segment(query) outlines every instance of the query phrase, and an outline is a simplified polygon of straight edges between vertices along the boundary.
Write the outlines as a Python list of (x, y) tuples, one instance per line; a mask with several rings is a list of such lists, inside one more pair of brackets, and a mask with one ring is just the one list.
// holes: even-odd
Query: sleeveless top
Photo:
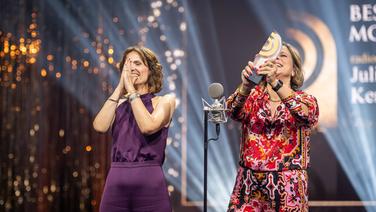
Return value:
[[(168, 133), (168, 127), (164, 127), (160, 130), (150, 135), (146, 135), (142, 134), (138, 126), (132, 111), (131, 105), (127, 100), (117, 107), (115, 114), (115, 119), (113, 123), (112, 130), (113, 143), (112, 148), (112, 162), (151, 162), (155, 162), (161, 165), (163, 164), (165, 156), (165, 150)], [(153, 112), (152, 98), (156, 95), (148, 93), (140, 96), (140, 98), (149, 112)]]

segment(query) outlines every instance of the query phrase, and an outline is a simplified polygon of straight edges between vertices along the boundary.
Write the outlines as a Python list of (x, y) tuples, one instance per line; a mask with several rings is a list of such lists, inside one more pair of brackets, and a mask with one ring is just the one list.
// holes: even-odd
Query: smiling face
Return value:
[(122, 71), (125, 64), (129, 58), (131, 62), (131, 68), (130, 66), (131, 73), (131, 77), (135, 77), (136, 81), (135, 82), (135, 87), (147, 87), (149, 93), (157, 93), (161, 91), (162, 87), (163, 77), (162, 66), (159, 62), (154, 52), (148, 48), (144, 47), (131, 46), (126, 49), (123, 55), (123, 57), (119, 65), (119, 69)]
[(134, 85), (138, 86), (141, 85), (147, 84), (150, 72), (148, 67), (144, 62), (138, 52), (134, 51), (130, 51), (126, 56), (126, 61), (128, 61), (129, 59), (131, 77), (136, 79)]
[(279, 55), (275, 61), (277, 66), (277, 78), (282, 80), (286, 79), (290, 79), (294, 74), (294, 68), (293, 59), (291, 54), (288, 48), (284, 45), (283, 45), (282, 49)]
[(298, 52), (294, 47), (287, 43), (283, 43), (283, 46), (279, 56), (276, 58), (275, 62), (277, 66), (277, 78), (281, 80), (285, 83), (289, 83), (291, 87), (293, 90), (297, 90), (303, 85), (304, 77), (303, 75), (301, 59)]

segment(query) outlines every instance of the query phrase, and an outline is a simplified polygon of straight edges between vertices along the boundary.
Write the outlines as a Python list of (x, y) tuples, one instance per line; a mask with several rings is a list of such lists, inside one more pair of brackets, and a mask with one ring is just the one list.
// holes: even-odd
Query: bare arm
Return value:
[[(158, 131), (163, 127), (168, 125), (170, 121), (175, 108), (175, 97), (170, 95), (166, 95), (159, 98), (156, 106), (153, 112), (149, 113), (141, 99), (137, 97), (130, 101), (131, 108), (136, 121), (139, 128), (142, 133), (147, 135), (152, 134)], [(130, 59), (125, 64), (123, 70), (121, 80), (125, 89), (130, 95), (130, 96), (135, 95), (136, 91), (134, 84), (137, 77), (133, 77), (131, 73), (134, 68), (139, 65), (133, 63)]]
[(175, 109), (175, 97), (171, 95), (166, 95), (162, 97), (161, 96), (154, 111), (150, 114), (143, 103), (140, 98), (134, 99), (131, 103), (132, 110), (137, 123), (142, 133), (149, 135), (154, 133), (158, 131), (163, 127), (168, 125), (172, 117), (173, 113)]
[(110, 127), (111, 126), (115, 116), (115, 111), (117, 107), (119, 99), (123, 94), (123, 84), (121, 79), (119, 83), (119, 84), (111, 96), (107, 99), (102, 107), (96, 116), (93, 122), (93, 126), (95, 130), (102, 133), (107, 132)]

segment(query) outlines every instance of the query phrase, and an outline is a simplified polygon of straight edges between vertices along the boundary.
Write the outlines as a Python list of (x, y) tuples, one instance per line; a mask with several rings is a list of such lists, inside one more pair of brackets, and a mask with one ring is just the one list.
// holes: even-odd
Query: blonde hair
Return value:
[(159, 62), (157, 58), (155, 53), (151, 50), (145, 47), (143, 47), (131, 46), (125, 50), (122, 60), (119, 65), (120, 71), (122, 71), (126, 60), (126, 57), (130, 52), (134, 52), (138, 53), (142, 60), (145, 65), (148, 66), (149, 70), (150, 70), (150, 74), (147, 81), (150, 94), (151, 93), (157, 93), (161, 91), (162, 90), (163, 78), (162, 66)]
[(297, 50), (290, 44), (286, 42), (283, 42), (283, 45), (286, 46), (292, 57), (293, 63), (293, 70), (295, 74), (291, 78), (291, 83), (290, 81), (291, 88), (295, 91), (299, 89), (303, 84), (304, 80), (304, 76), (303, 74), (301, 58)]

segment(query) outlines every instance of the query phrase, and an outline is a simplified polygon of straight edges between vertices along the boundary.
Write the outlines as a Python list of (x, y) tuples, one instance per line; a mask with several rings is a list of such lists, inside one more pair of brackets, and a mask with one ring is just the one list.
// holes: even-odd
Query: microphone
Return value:
[[(220, 124), (227, 122), (226, 110), (227, 110), (225, 98), (223, 95), (223, 86), (219, 83), (212, 83), (208, 89), (209, 95), (214, 101), (211, 105), (202, 98), (203, 107), (204, 113), (204, 202), (204, 212), (208, 211), (207, 210), (207, 171), (208, 151), (209, 141), (215, 141), (219, 139), (220, 129)], [(208, 139), (208, 121), (215, 123), (216, 137)]]
[(210, 104), (203, 99), (202, 98), (203, 107), (204, 111), (208, 111), (208, 121), (218, 124), (226, 123), (227, 121), (227, 113), (226, 115), (227, 108), (225, 98), (223, 95), (224, 90), (223, 86), (219, 83), (213, 83), (209, 86), (208, 90), (209, 96), (215, 101), (211, 104)]

